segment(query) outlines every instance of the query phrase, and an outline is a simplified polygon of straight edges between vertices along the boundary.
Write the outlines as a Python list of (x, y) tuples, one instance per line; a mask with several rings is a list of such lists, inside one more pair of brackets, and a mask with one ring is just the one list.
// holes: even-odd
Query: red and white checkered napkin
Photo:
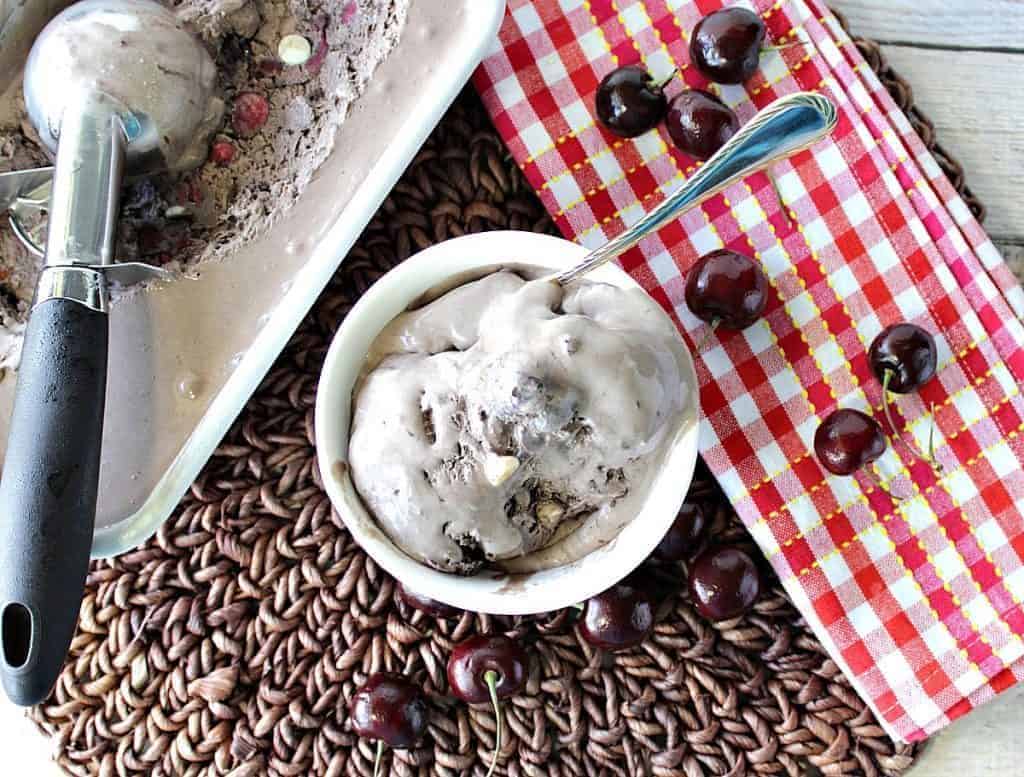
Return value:
[[(840, 106), (840, 124), (831, 140), (732, 187), (624, 255), (620, 263), (671, 313), (692, 345), (704, 338), (705, 326), (690, 314), (684, 302), (684, 274), (698, 256), (723, 245), (759, 258), (775, 290), (763, 321), (740, 333), (716, 334), (697, 360), (703, 413), (702, 454), (800, 609), (895, 738), (917, 741), (1024, 677), (1024, 396), (1024, 326), (1024, 295), (993, 246), (835, 19), (818, 0), (754, 3), (775, 43), (799, 40), (802, 44), (762, 54), (760, 71), (744, 86), (713, 86), (689, 65), (687, 36), (701, 16), (722, 6), (721, 0), (512, 0), (498, 40), (474, 80), (509, 148), (565, 235), (591, 248), (602, 244), (679, 186), (695, 169), (694, 160), (675, 150), (662, 130), (624, 141), (594, 126), (593, 94), (601, 78), (618, 65), (642, 62), (657, 79), (681, 68), (669, 96), (686, 85), (714, 90), (746, 120), (778, 96), (800, 90), (821, 90)], [(926, 449), (933, 405), (943, 478), (900, 446), (891, 446), (873, 473), (895, 493), (909, 495), (898, 505), (866, 477), (828, 477), (810, 450), (819, 421), (838, 406), (860, 408), (881, 417), (881, 390), (866, 361), (867, 346), (884, 326), (902, 320), (915, 321), (936, 335), (939, 373), (919, 394), (897, 398), (899, 422)]]

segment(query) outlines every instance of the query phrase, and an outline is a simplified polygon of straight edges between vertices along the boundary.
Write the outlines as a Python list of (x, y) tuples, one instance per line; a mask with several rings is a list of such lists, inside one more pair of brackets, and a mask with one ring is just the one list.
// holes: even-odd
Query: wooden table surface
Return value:
[[(831, 4), (845, 14), (854, 33), (880, 41), (893, 67), (913, 85), (916, 102), (935, 124), (941, 143), (964, 165), (971, 187), (988, 207), (987, 229), (1024, 281), (1024, 23), (1024, 0), (830, 0)], [(1024, 774), (1024, 687), (1019, 687), (947, 729), (932, 740), (924, 756), (908, 777), (1011, 777)], [(12, 773), (44, 776), (60, 772), (44, 765), (50, 747), (5, 699), (0, 699), (0, 743)]]

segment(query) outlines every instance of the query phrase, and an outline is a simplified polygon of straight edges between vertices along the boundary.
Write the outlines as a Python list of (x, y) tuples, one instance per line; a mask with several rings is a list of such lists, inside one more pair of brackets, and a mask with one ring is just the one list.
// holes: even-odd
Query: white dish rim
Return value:
[[(528, 264), (556, 267), (572, 266), (587, 252), (583, 247), (557, 237), (526, 232), (493, 231), (451, 239), (421, 251), (383, 276), (359, 299), (343, 321), (330, 346), (318, 386), (315, 413), (315, 432), (321, 480), (335, 509), (357, 542), (385, 571), (417, 593), (468, 611), (512, 615), (540, 613), (570, 606), (603, 591), (635, 570), (655, 549), (677, 514), (691, 483), (698, 455), (699, 419), (697, 381), (692, 359), (686, 351), (692, 399), (660, 473), (656, 476), (639, 514), (607, 545), (570, 564), (527, 575), (509, 575), (489, 570), (467, 578), (434, 570), (407, 556), (378, 528), (357, 495), (344, 465), (347, 455), (351, 390), (370, 343), (383, 326), (429, 289), (459, 274), (499, 265)], [(590, 274), (590, 278), (629, 288), (641, 287), (619, 267), (609, 263)]]

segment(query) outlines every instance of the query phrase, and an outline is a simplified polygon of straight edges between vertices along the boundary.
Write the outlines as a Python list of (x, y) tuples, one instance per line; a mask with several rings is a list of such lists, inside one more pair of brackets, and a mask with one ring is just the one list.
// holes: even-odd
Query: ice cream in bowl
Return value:
[(353, 535), (374, 560), (416, 594), (469, 610), (505, 614), (540, 613), (580, 602), (610, 587), (635, 569), (659, 543), (673, 521), (688, 489), (697, 456), (698, 398), (693, 362), (668, 314), (624, 272), (608, 262), (669, 221), (747, 175), (813, 144), (834, 129), (837, 110), (827, 98), (811, 92), (785, 96), (760, 111), (681, 186), (602, 246), (592, 251), (554, 237), (518, 232), (495, 232), (463, 237), (428, 248), (385, 275), (356, 304), (341, 325), (326, 358), (316, 404), (316, 433), (319, 465), (328, 496)]
[(414, 592), (466, 610), (508, 614), (540, 613), (583, 601), (628, 575), (650, 554), (672, 523), (689, 487), (697, 456), (698, 402), (693, 362), (671, 318), (623, 270), (608, 264), (567, 285), (550, 279), (586, 256), (584, 248), (552, 236), (513, 232), (492, 232), (446, 241), (417, 254), (384, 276), (360, 299), (341, 324), (326, 358), (316, 405), (316, 440), (322, 480), (337, 512), (354, 537), (379, 565)]

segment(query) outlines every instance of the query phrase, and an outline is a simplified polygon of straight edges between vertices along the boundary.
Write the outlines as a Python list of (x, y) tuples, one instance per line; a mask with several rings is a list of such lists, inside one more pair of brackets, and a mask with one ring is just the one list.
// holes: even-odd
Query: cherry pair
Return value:
[[(711, 547), (697, 556), (690, 566), (688, 579), (691, 601), (700, 614), (712, 621), (720, 621), (736, 617), (747, 611), (760, 595), (762, 586), (761, 574), (752, 556), (741, 548), (730, 546)], [(652, 598), (637, 578), (642, 570), (626, 580), (591, 598), (584, 605), (578, 628), (581, 638), (595, 647), (614, 652), (637, 646), (649, 636), (654, 626), (654, 611)]]
[(702, 616), (713, 621), (721, 621), (736, 617), (747, 611), (761, 594), (763, 581), (754, 558), (743, 549), (729, 545), (714, 545), (701, 549), (702, 537), (709, 522), (704, 508), (699, 504), (685, 501), (672, 525), (652, 554), (656, 560), (666, 562), (690, 561), (688, 568), (688, 583), (691, 601)]
[[(752, 556), (742, 549), (730, 545), (711, 546), (698, 553), (708, 521), (705, 511), (698, 503), (685, 502), (651, 557), (659, 561), (672, 562), (692, 559), (688, 566), (688, 582), (691, 600), (698, 611), (709, 620), (718, 621), (733, 618), (747, 611), (761, 594), (762, 577)], [(642, 567), (625, 580), (586, 601), (583, 606), (579, 627), (580, 636), (591, 645), (609, 651), (623, 650), (639, 644), (653, 631), (655, 589), (647, 575), (649, 567)]]
[(607, 130), (621, 137), (634, 138), (652, 129), (664, 120), (671, 139), (680, 150), (702, 161), (711, 157), (738, 129), (738, 120), (733, 111), (714, 95), (701, 90), (687, 89), (669, 101), (663, 90), (675, 73), (658, 82), (642, 67), (630, 64), (612, 71), (601, 82), (595, 95), (595, 106), (598, 119)]
[[(934, 376), (937, 363), (937, 353), (934, 339), (924, 328), (908, 323), (898, 323), (883, 330), (872, 343), (869, 350), (869, 360), (873, 373), (882, 382), (884, 411), (893, 434), (917, 455), (941, 471), (934, 454), (934, 420), (927, 454), (922, 454), (903, 438), (892, 416), (890, 405), (890, 393), (907, 394), (920, 388)], [(816, 432), (814, 442), (815, 452), (825, 468), (834, 474), (847, 476), (866, 467), (882, 456), (887, 448), (887, 437), (878, 421), (861, 411), (847, 408), (834, 411), (822, 423)]]
[[(447, 675), (452, 694), (466, 703), (475, 704), (491, 700), (496, 716), (496, 739), (495, 748), (487, 774), (491, 775), (495, 769), (503, 735), (503, 719), (499, 700), (515, 694), (525, 685), (528, 660), (524, 648), (517, 642), (503, 635), (475, 635), (456, 645), (447, 665)], [(388, 673), (375, 673), (354, 694), (350, 706), (350, 716), (353, 729), (358, 735), (378, 742), (373, 775), (378, 776), (385, 744), (397, 748), (410, 748), (424, 735), (427, 724), (427, 706), (422, 690), (404, 677)], [(417, 597), (422, 602), (434, 602), (423, 597)]]

